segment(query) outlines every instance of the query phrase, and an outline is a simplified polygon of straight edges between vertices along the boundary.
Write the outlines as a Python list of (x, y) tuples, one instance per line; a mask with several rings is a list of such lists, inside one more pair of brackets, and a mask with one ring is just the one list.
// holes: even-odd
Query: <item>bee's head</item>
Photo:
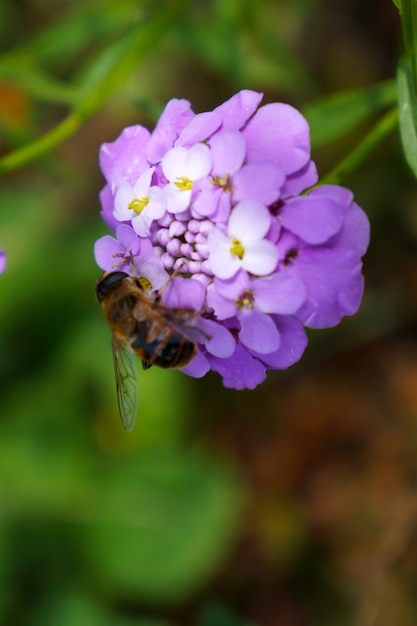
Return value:
[(101, 303), (107, 295), (119, 287), (123, 281), (131, 277), (126, 272), (118, 271), (112, 272), (106, 272), (101, 275), (97, 282), (96, 287), (96, 296), (99, 303)]

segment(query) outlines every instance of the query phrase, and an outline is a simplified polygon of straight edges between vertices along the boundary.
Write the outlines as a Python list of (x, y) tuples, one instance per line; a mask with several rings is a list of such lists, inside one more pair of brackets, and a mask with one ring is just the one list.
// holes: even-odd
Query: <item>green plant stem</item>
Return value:
[(414, 83), (417, 84), (417, 63), (416, 56), (417, 52), (416, 48), (417, 36), (417, 0), (401, 0), (401, 21), (403, 38), (405, 54), (410, 56), (412, 62)]
[(396, 128), (398, 124), (398, 109), (396, 108), (389, 111), (374, 127), (364, 138), (358, 146), (354, 149), (332, 170), (323, 178), (321, 179), (320, 184), (339, 184), (362, 163), (371, 151), (380, 143), (382, 139)]
[(106, 74), (103, 78), (73, 109), (66, 117), (51, 130), (31, 143), (8, 154), (0, 159), (0, 175), (22, 166), (45, 154), (72, 136), (103, 104), (123, 83), (137, 67), (139, 61), (162, 37), (175, 20), (186, 4), (188, 0), (169, 1), (169, 6), (148, 23), (135, 26), (122, 42), (120, 58)]

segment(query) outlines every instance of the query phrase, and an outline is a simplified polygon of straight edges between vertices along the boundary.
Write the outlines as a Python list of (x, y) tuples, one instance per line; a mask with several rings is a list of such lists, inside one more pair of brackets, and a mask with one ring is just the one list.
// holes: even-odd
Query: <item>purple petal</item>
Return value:
[(134, 256), (136, 255), (139, 250), (139, 241), (138, 237), (133, 229), (129, 226), (125, 224), (119, 224), (116, 229), (116, 236), (118, 241), (123, 249), (129, 252)]
[(115, 233), (117, 226), (121, 223), (113, 216), (114, 206), (114, 199), (110, 189), (107, 184), (100, 192), (99, 197), (102, 208), (101, 212), (101, 216), (103, 220), (109, 227)]
[(217, 130), (221, 124), (221, 117), (214, 112), (204, 112), (194, 116), (184, 128), (175, 145), (184, 146), (191, 146), (197, 143), (202, 142), (212, 135)]
[(144, 171), (150, 166), (145, 156), (145, 149), (150, 137), (149, 131), (141, 125), (135, 125), (124, 129), (117, 139), (113, 142), (109, 143), (105, 143), (101, 146), (99, 158), (101, 169), (109, 184), (112, 191), (123, 182), (129, 182), (132, 186)]
[(259, 384), (263, 382), (266, 377), (264, 365), (259, 360), (255, 358), (242, 346), (237, 344), (235, 351), (232, 356), (226, 359), (222, 359), (209, 355), (208, 359), (212, 369), (220, 374), (223, 378), (223, 382), (225, 387), (241, 390), (246, 388), (253, 389)]
[(150, 164), (157, 164), (162, 160), (166, 152), (171, 148), (172, 148), (177, 137), (175, 126), (170, 126), (158, 128), (154, 130), (146, 148), (146, 157)]
[(278, 241), (277, 240), (276, 246), (278, 253), (279, 262), (283, 264), (285, 268), (288, 264), (287, 260), (287, 256), (293, 253), (298, 254), (298, 249), (300, 242), (298, 238), (293, 234), (287, 231), (282, 230), (281, 235)]
[(285, 180), (285, 176), (282, 168), (272, 163), (252, 163), (242, 167), (233, 177), (233, 199), (238, 202), (244, 200), (253, 200), (265, 205), (269, 205), (276, 201), (280, 196), (281, 189)]
[(352, 203), (346, 213), (344, 227), (339, 241), (339, 245), (353, 248), (361, 257), (366, 253), (370, 239), (370, 223), (365, 213), (356, 203)]
[(287, 269), (290, 274), (298, 277), (304, 282), (308, 293), (306, 302), (297, 313), (297, 317), (307, 326), (313, 328), (323, 328), (335, 326), (340, 320), (342, 316), (354, 314), (359, 307), (363, 292), (364, 282), (361, 272), (362, 266), (360, 259), (355, 252), (347, 248), (306, 247), (299, 250), (297, 258)]
[(181, 369), (182, 372), (192, 377), (196, 378), (200, 378), (206, 375), (210, 369), (210, 365), (206, 356), (200, 349), (196, 355), (189, 364), (182, 368)]
[(172, 126), (176, 129), (177, 136), (181, 133), (184, 128), (195, 115), (191, 109), (191, 105), (189, 101), (184, 99), (171, 99), (167, 104), (159, 118), (155, 128), (158, 129), (162, 127)]
[(271, 224), (266, 236), (267, 239), (272, 242), (276, 244), (277, 243), (281, 235), (282, 227), (281, 223), (278, 219), (274, 218), (271, 220)]
[(332, 199), (323, 195), (320, 197), (307, 195), (287, 200), (283, 205), (280, 211), (280, 215), (283, 226), (293, 233), (297, 235), (307, 243), (318, 244), (325, 242), (331, 237), (340, 231), (343, 223), (343, 209)]
[(156, 257), (149, 254), (142, 254), (141, 256), (134, 259), (136, 274), (140, 277), (144, 277), (150, 282), (152, 291), (158, 291), (166, 284), (169, 279), (169, 275), (163, 268), (161, 260)]
[(4, 251), (2, 250), (0, 250), (0, 274), (4, 272), (6, 265), (6, 255)]
[(238, 171), (244, 161), (246, 150), (246, 146), (245, 141), (241, 133), (237, 131), (228, 130), (224, 130), (215, 134), (209, 141), (213, 162), (212, 175), (222, 177), (227, 174), (231, 175)]
[(279, 349), (273, 353), (269, 354), (256, 354), (268, 367), (279, 370), (286, 369), (292, 365), (300, 359), (307, 345), (308, 341), (303, 325), (299, 320), (291, 316), (284, 316), (274, 315), (273, 318), (276, 324), (281, 337), (281, 341)]
[(369, 240), (369, 223), (365, 214), (352, 200), (353, 196), (349, 190), (335, 186), (325, 186), (309, 193), (315, 200), (325, 203), (330, 201), (338, 203), (344, 217), (344, 224), (338, 233), (327, 241), (325, 246), (312, 247), (299, 246), (297, 258), (288, 267), (289, 273), (300, 278), (307, 287), (308, 293), (307, 301), (297, 314), (305, 325), (316, 328), (335, 326), (344, 315), (352, 315), (357, 311), (362, 297), (364, 282), (361, 273), (362, 266), (360, 258), (366, 250)]
[(139, 247), (139, 254), (143, 256), (144, 255), (154, 256), (154, 250), (153, 245), (149, 237), (138, 237)]
[(226, 225), (231, 211), (231, 195), (229, 192), (220, 189), (216, 190), (220, 192), (218, 196), (216, 196), (218, 200), (216, 210), (211, 214), (210, 218), (213, 223), (221, 225)]
[(255, 298), (256, 307), (265, 313), (270, 313), (293, 314), (299, 309), (306, 299), (307, 293), (305, 286), (300, 280), (282, 272), (254, 281), (252, 287)]
[(196, 115), (192, 112), (190, 103), (186, 100), (181, 99), (172, 99), (167, 104), (157, 123), (146, 148), (146, 156), (150, 164), (155, 164), (160, 162), (165, 154), (173, 145), (186, 124)]
[(198, 328), (203, 330), (207, 337), (207, 338), (204, 342), (207, 352), (215, 356), (222, 358), (230, 357), (233, 353), (236, 347), (236, 342), (229, 330), (228, 330), (222, 325), (211, 320), (205, 319), (199, 319)]
[(209, 308), (213, 309), (217, 319), (222, 320), (232, 317), (237, 314), (237, 308), (233, 301), (221, 295), (217, 290), (213, 284), (210, 284), (207, 290), (207, 304)]
[(214, 279), (214, 286), (217, 292), (222, 295), (222, 296), (231, 300), (238, 300), (244, 292), (251, 288), (251, 283), (247, 273), (243, 270), (239, 270), (235, 276), (227, 280), (220, 280), (217, 278)]
[(191, 309), (195, 311), (201, 311), (205, 297), (205, 289), (203, 285), (200, 281), (189, 278), (184, 278), (176, 276), (172, 279), (162, 294), (162, 299), (165, 306), (172, 308), (184, 308)]
[(370, 232), (369, 220), (364, 212), (353, 200), (353, 194), (348, 189), (333, 185), (326, 185), (311, 191), (310, 195), (318, 199), (323, 197), (330, 198), (339, 203), (344, 213), (344, 225), (340, 234), (337, 238), (337, 245), (351, 248), (356, 251), (358, 255), (362, 256), (366, 251), (369, 244)]
[(335, 185), (322, 185), (314, 189), (309, 192), (309, 196), (320, 197), (327, 197), (331, 198), (345, 209), (349, 207), (353, 201), (353, 193), (348, 189), (341, 186)]
[(94, 245), (94, 254), (97, 265), (104, 271), (113, 271), (115, 268), (114, 263), (121, 262), (124, 264), (126, 263), (123, 252), (121, 251), (121, 247), (117, 240), (107, 234), (96, 241)]
[(244, 310), (238, 317), (241, 324), (241, 330), (239, 334), (239, 339), (249, 350), (264, 354), (276, 351), (279, 347), (280, 343), (280, 336), (276, 326), (270, 316), (263, 313), (256, 309), (251, 310)]
[(242, 131), (247, 143), (247, 162), (258, 162), (269, 161), (283, 168), (285, 174), (291, 174), (299, 170), (307, 164), (310, 159), (310, 151), (309, 128), (307, 122), (300, 112), (291, 106), (283, 103), (271, 103), (260, 108)]
[(210, 177), (206, 177), (197, 181), (193, 186), (191, 208), (192, 212), (198, 216), (207, 217), (212, 217), (217, 210), (220, 201), (220, 197), (223, 193), (222, 189), (214, 186)]
[(318, 176), (317, 169), (313, 161), (310, 161), (296, 172), (287, 176), (286, 180), (281, 193), (282, 197), (288, 197), (295, 196), (303, 192), (303, 191), (316, 184), (318, 180)]
[(236, 130), (241, 129), (246, 122), (253, 114), (256, 110), (263, 97), (264, 94), (249, 90), (243, 90), (233, 96), (213, 110), (221, 116), (223, 128), (227, 129)]

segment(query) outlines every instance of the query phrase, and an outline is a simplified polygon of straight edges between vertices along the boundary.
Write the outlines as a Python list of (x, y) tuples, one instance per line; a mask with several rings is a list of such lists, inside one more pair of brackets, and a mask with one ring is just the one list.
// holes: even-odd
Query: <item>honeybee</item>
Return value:
[(166, 307), (160, 303), (160, 295), (153, 299), (142, 286), (139, 279), (121, 271), (106, 272), (98, 279), (96, 287), (96, 296), (101, 305), (107, 322), (112, 331), (112, 342), (118, 404), (122, 424), (127, 431), (131, 431), (134, 427), (138, 405), (138, 381), (135, 355), (141, 358), (144, 370), (154, 365), (166, 368), (183, 367), (193, 359), (197, 352), (197, 343), (185, 335), (184, 325), (197, 313), (191, 309)]

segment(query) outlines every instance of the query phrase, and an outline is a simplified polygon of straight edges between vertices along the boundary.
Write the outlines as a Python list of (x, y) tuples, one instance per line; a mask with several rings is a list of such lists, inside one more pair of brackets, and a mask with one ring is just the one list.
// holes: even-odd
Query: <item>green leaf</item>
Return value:
[[(135, 22), (124, 37), (116, 54), (112, 49), (111, 59), (106, 60), (107, 71), (99, 84), (94, 84), (83, 96), (68, 116), (49, 131), (34, 141), (0, 158), (0, 174), (25, 164), (51, 150), (74, 134), (82, 125), (86, 119), (92, 116), (104, 103), (125, 81), (134, 71), (145, 54), (151, 50), (179, 17), (186, 4), (186, 0), (176, 0), (168, 5), (167, 9), (155, 14), (143, 27), (138, 28)], [(102, 75), (102, 64), (98, 74)]]
[(90, 567), (105, 589), (128, 598), (140, 594), (152, 602), (181, 600), (198, 587), (223, 559), (234, 536), (240, 499), (237, 484), (230, 474), (206, 462), (203, 458), (182, 453), (163, 454), (154, 452), (142, 455), (127, 463), (118, 462), (112, 467), (101, 485), (96, 483), (95, 492), (84, 511), (89, 523), (79, 529), (84, 537), (83, 552), (89, 555)]
[(302, 111), (310, 125), (311, 143), (315, 148), (340, 138), (377, 111), (395, 102), (396, 94), (396, 86), (394, 81), (389, 81), (365, 90), (355, 90), (339, 94), (326, 98), (306, 107)]
[(278, 88), (303, 97), (303, 94), (316, 92), (315, 82), (312, 75), (300, 60), (292, 39), (288, 34), (294, 28), (290, 25), (296, 18), (297, 12), (303, 15), (303, 21), (308, 24), (313, 18), (309, 3), (304, 1), (301, 7), (297, 10), (294, 2), (285, 4), (270, 2), (266, 11), (261, 3), (252, 2), (252, 14), (247, 17), (248, 32), (243, 49), (245, 53), (245, 67), (247, 72), (248, 84), (269, 87), (274, 91)]
[(51, 586), (41, 599), (33, 615), (31, 615), (28, 622), (28, 626), (54, 626), (58, 624), (61, 626), (73, 626), (75, 623), (83, 626), (100, 626), (112, 624), (112, 619), (101, 606), (83, 592), (77, 589), (72, 589), (54, 588), (52, 581)]
[(54, 22), (22, 46), (21, 51), (31, 55), (40, 62), (52, 65), (57, 65), (60, 69), (66, 63), (70, 62), (95, 41), (103, 42), (103, 38), (116, 35), (119, 31), (123, 31), (132, 21), (138, 13), (141, 4), (132, 0), (110, 0), (98, 3), (69, 4), (67, 12), (61, 11), (59, 21)]
[(402, 34), (405, 54), (415, 54), (416, 27), (417, 13), (417, 9), (415, 0), (401, 0), (399, 8), (400, 10)]
[(42, 68), (37, 66), (37, 61), (33, 56), (27, 55), (23, 54), (6, 56), (0, 59), (0, 76), (7, 81), (10, 81), (18, 85), (27, 92), (40, 99), (46, 101), (68, 104), (74, 102), (76, 95), (76, 87), (62, 82), (48, 75)]
[[(85, 97), (94, 92), (94, 91), (118, 65), (125, 57), (129, 58), (130, 50), (134, 49), (141, 31), (145, 31), (143, 25), (137, 20), (133, 20), (124, 34), (110, 43), (103, 49), (85, 62), (75, 76), (75, 83), (80, 86), (80, 94), (81, 98)], [(133, 71), (139, 60), (139, 59), (133, 56), (130, 62), (130, 71)]]
[(385, 114), (375, 125), (354, 147), (328, 174), (321, 178), (320, 184), (341, 184), (346, 177), (352, 172), (359, 168), (362, 163), (375, 148), (380, 145), (383, 139), (394, 130), (398, 128), (398, 107), (394, 107)]
[(232, 611), (220, 604), (212, 603), (205, 607), (202, 611), (198, 624), (198, 626), (256, 626), (252, 621), (249, 625), (249, 622), (239, 617)]
[(397, 78), (400, 134), (405, 156), (407, 161), (415, 176), (417, 177), (417, 104), (416, 87), (413, 74), (413, 66), (411, 57), (407, 55), (402, 58), (398, 66)]
[[(77, 97), (77, 86), (65, 83), (50, 75), (43, 65), (54, 66), (58, 64), (61, 72), (66, 63), (72, 66), (71, 60), (78, 55), (83, 59), (86, 49), (90, 50), (97, 40), (100, 46), (104, 46), (104, 54), (109, 46), (110, 50), (115, 46), (108, 41), (109, 37), (118, 42), (123, 41), (126, 30), (138, 21), (140, 6), (131, 0), (110, 0), (97, 6), (93, 5), (70, 7), (60, 20), (20, 47), (0, 57), (0, 76), (13, 81), (41, 100), (71, 104)], [(81, 61), (77, 58), (76, 69)], [(94, 51), (100, 57), (100, 52)]]

